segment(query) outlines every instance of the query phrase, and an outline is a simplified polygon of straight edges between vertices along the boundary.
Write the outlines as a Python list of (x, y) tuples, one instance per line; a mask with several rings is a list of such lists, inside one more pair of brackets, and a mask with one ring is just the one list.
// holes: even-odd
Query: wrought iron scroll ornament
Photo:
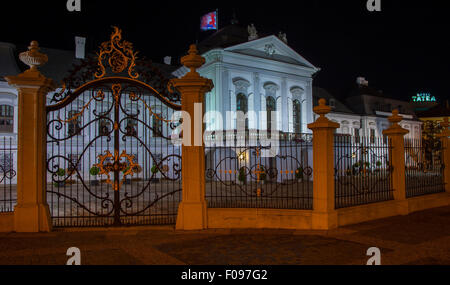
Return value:
[[(116, 150), (113, 156), (110, 151), (106, 150), (104, 155), (98, 155), (99, 163), (93, 164), (100, 169), (99, 175), (105, 174), (107, 178), (105, 182), (113, 186), (114, 191), (119, 191), (122, 184), (126, 176), (130, 175), (133, 176), (134, 174), (134, 169), (141, 166), (134, 162), (134, 155), (128, 155), (124, 149), (120, 155)], [(123, 171), (123, 178), (120, 182), (116, 181), (114, 184), (111, 180), (110, 173), (114, 171)], [(115, 161), (112, 163), (105, 163), (105, 160), (109, 157)], [(124, 158), (129, 162), (121, 162), (122, 158)]]
[[(70, 103), (77, 95), (79, 88), (84, 85), (90, 80), (94, 81), (101, 79), (106, 78), (109, 70), (113, 73), (112, 76), (122, 73), (127, 69), (127, 78), (136, 79), (141, 76), (147, 82), (153, 83), (153, 86), (148, 86), (149, 89), (166, 104), (173, 108), (178, 108), (171, 102), (180, 102), (180, 96), (177, 90), (168, 85), (169, 80), (163, 76), (161, 72), (147, 61), (138, 61), (137, 54), (139, 52), (134, 52), (132, 43), (122, 40), (121, 30), (117, 27), (113, 27), (114, 30), (109, 41), (103, 42), (100, 47), (96, 60), (89, 58), (74, 68), (69, 77), (63, 80), (63, 84), (61, 90), (53, 95), (51, 102), (56, 102), (57, 104), (49, 107), (57, 109)], [(89, 109), (92, 100), (103, 101), (105, 95), (103, 91), (99, 90), (81, 109), (80, 111), (65, 119), (58, 117), (58, 123), (68, 123), (74, 121), (83, 115), (86, 109)], [(134, 92), (129, 92), (129, 98), (133, 101), (141, 101), (152, 116), (156, 119), (170, 124), (170, 128), (173, 129), (181, 122), (165, 119), (159, 114), (155, 113), (143, 98)], [(120, 93), (121, 85), (116, 83), (112, 85), (115, 104), (119, 104)], [(139, 66), (141, 71), (138, 73), (136, 70)], [(154, 85), (157, 85), (155, 90)]]
[(98, 60), (98, 70), (95, 74), (95, 78), (103, 78), (106, 74), (106, 69), (104, 63), (105, 60), (108, 63), (109, 67), (113, 73), (117, 74), (122, 72), (128, 67), (127, 73), (130, 78), (136, 79), (140, 76), (134, 69), (136, 65), (137, 53), (133, 51), (133, 47), (131, 43), (122, 39), (121, 30), (117, 27), (113, 27), (114, 31), (111, 36), (110, 41), (104, 42), (101, 45), (99, 53), (97, 54)]
[(10, 180), (12, 180), (16, 175), (17, 174), (15, 170), (11, 169), (7, 170), (4, 166), (0, 165), (0, 182), (1, 184), (4, 180), (6, 178)]
[(80, 63), (74, 64), (68, 75), (61, 81), (61, 88), (58, 92), (54, 93), (50, 101), (52, 103), (62, 103), (71, 98), (73, 93), (76, 93), (79, 88), (90, 81), (112, 77), (116, 77), (127, 78), (133, 80), (139, 79), (142, 83), (148, 84), (160, 96), (172, 102), (179, 102), (181, 97), (179, 92), (175, 89), (168, 89), (169, 78), (160, 71), (151, 61), (144, 58), (138, 59), (137, 54), (133, 49), (133, 44), (122, 39), (122, 31), (117, 27), (113, 27), (113, 31), (109, 40), (102, 43), (96, 56), (89, 56), (81, 61)]
[[(182, 109), (178, 103), (176, 90), (172, 93), (168, 92), (167, 79), (148, 62), (138, 60), (131, 43), (122, 40), (121, 30), (115, 27), (110, 40), (102, 44), (96, 58), (88, 58), (75, 67), (63, 83), (61, 91), (53, 95), (50, 102), (55, 104), (45, 107), (48, 116), (47, 129), (47, 143), (51, 150), (47, 159), (47, 170), (51, 177), (54, 187), (46, 191), (62, 200), (83, 209), (93, 216), (114, 218), (114, 224), (121, 224), (121, 218), (137, 215), (148, 215), (147, 210), (163, 199), (168, 199), (181, 191), (177, 184), (181, 177), (181, 155), (169, 153), (159, 161), (151, 171), (151, 177), (147, 176), (149, 170), (147, 166), (138, 164), (140, 153), (156, 161), (150, 141), (157, 132), (147, 120), (151, 117), (166, 123), (173, 129), (175, 123), (156, 111), (152, 104), (155, 99), (174, 112)], [(164, 194), (153, 192), (156, 187), (152, 182), (156, 175), (166, 183), (173, 181), (174, 189)], [(63, 191), (65, 182), (75, 183), (83, 189), (83, 197), (73, 196), (71, 191)], [(97, 187), (101, 182), (113, 186), (105, 192)], [(141, 172), (143, 177), (135, 177), (136, 181), (143, 181), (134, 183), (130, 178)], [(134, 154), (130, 153), (131, 141), (137, 149)], [(167, 140), (171, 138), (160, 135), (157, 141)], [(93, 199), (92, 203), (84, 201), (84, 195)], [(130, 111), (128, 105), (137, 105), (136, 110)], [(95, 161), (92, 165), (91, 150), (95, 155)], [(92, 174), (91, 169), (97, 169), (98, 173)], [(151, 199), (142, 204), (139, 200)], [(107, 179), (97, 181), (101, 176)], [(98, 184), (90, 184), (94, 179)], [(71, 131), (76, 124), (76, 131)], [(115, 193), (107, 193), (112, 189)]]

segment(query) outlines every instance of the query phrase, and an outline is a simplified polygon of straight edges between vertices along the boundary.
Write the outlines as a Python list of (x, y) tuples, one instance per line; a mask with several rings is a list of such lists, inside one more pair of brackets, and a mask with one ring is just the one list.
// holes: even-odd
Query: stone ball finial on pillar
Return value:
[(39, 52), (39, 45), (37, 41), (31, 41), (29, 48), (28, 46), (28, 51), (23, 52), (19, 54), (19, 59), (24, 63), (29, 66), (31, 71), (37, 71), (37, 67), (43, 65), (47, 63), (48, 59), (47, 55), (43, 54), (44, 53)]
[(320, 117), (316, 120), (319, 121), (328, 121), (328, 119), (324, 116), (327, 114), (331, 111), (331, 107), (330, 107), (326, 105), (326, 101), (324, 98), (320, 98), (318, 104), (319, 102), (319, 105), (314, 107), (313, 109), (314, 113), (318, 114), (319, 116)]
[(389, 118), (388, 116), (388, 120), (391, 124), (391, 125), (388, 130), (399, 130), (406, 131), (406, 133), (410, 132), (408, 131), (407, 130), (402, 128), (399, 124), (403, 119), (403, 117), (399, 115), (399, 111), (398, 109), (394, 109), (393, 111), (392, 109), (392, 114)]
[(388, 120), (391, 124), (389, 128), (384, 130), (383, 130), (382, 134), (390, 136), (394, 135), (398, 135), (402, 136), (402, 140), (405, 134), (409, 133), (409, 131), (405, 129), (402, 128), (399, 124), (403, 119), (403, 117), (399, 115), (399, 113), (398, 109), (394, 109), (393, 111), (392, 109), (392, 114), (388, 119)]
[(320, 98), (318, 102), (318, 106), (315, 106), (313, 109), (314, 113), (318, 114), (319, 116), (316, 120), (316, 121), (310, 124), (308, 124), (308, 128), (310, 128), (310, 129), (319, 127), (321, 128), (323, 127), (328, 128), (339, 128), (341, 124), (332, 121), (328, 119), (325, 115), (331, 112), (331, 107), (326, 105), (326, 99), (322, 98)]
[(202, 66), (205, 62), (205, 58), (204, 58), (198, 54), (198, 52), (197, 48), (195, 44), (191, 44), (188, 53), (188, 55), (182, 57), (181, 59), (181, 63), (185, 66), (191, 70), (184, 76), (187, 77), (200, 77), (199, 73), (195, 70)]
[(393, 124), (397, 124), (403, 120), (403, 117), (399, 115), (399, 113), (398, 109), (394, 109), (393, 111), (392, 109), (392, 114), (389, 118), (388, 116), (389, 123), (390, 122)]

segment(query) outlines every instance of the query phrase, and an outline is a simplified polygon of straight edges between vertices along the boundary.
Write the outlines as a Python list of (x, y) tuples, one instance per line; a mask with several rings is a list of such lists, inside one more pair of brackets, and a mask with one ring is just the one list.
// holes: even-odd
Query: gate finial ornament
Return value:
[(190, 70), (186, 75), (185, 77), (200, 77), (199, 73), (195, 70), (202, 66), (205, 62), (205, 58), (199, 55), (198, 52), (197, 48), (195, 44), (191, 44), (188, 53), (188, 55), (182, 57), (181, 59), (181, 63), (185, 66), (189, 68), (190, 68)]
[(317, 107), (316, 105), (313, 109), (314, 113), (318, 114), (319, 116), (318, 121), (328, 121), (328, 119), (324, 116), (327, 114), (331, 111), (331, 107), (330, 107), (326, 105), (326, 101), (324, 98), (320, 98), (318, 103), (319, 103)]
[(41, 66), (45, 64), (48, 60), (48, 56), (44, 54), (39, 52), (39, 45), (37, 41), (32, 41), (29, 47), (28, 46), (28, 51), (20, 53), (19, 55), (19, 59), (24, 63), (29, 66), (31, 71), (37, 71), (37, 66)]

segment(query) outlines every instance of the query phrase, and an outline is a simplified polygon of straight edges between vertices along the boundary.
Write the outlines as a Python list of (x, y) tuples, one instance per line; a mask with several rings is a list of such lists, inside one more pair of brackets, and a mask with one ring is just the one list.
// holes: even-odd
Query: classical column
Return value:
[(16, 232), (47, 232), (51, 230), (51, 218), (49, 208), (46, 199), (46, 115), (45, 107), (46, 105), (46, 94), (55, 89), (55, 85), (53, 81), (45, 77), (38, 71), (37, 67), (46, 63), (48, 59), (47, 56), (39, 52), (38, 42), (32, 41), (28, 51), (21, 53), (18, 57), (31, 68), (16, 76), (11, 76), (5, 77), (9, 84), (18, 89), (18, 137), (17, 170), (17, 204), (14, 210), (14, 226)]
[[(202, 140), (203, 132), (202, 116), (203, 111), (198, 109), (195, 105), (203, 102), (204, 94), (213, 88), (213, 84), (211, 80), (200, 76), (196, 70), (204, 64), (205, 59), (199, 55), (195, 45), (190, 45), (189, 54), (181, 58), (181, 63), (190, 69), (186, 75), (179, 79), (171, 79), (169, 83), (170, 88), (175, 88), (180, 91), (182, 110), (188, 113), (191, 119), (191, 140), (189, 146), (182, 145), (182, 200), (179, 205), (177, 220), (175, 229), (188, 230), (206, 229), (207, 225), (207, 206), (205, 198), (205, 157), (204, 144)], [(199, 136), (201, 141), (198, 141)]]
[(444, 128), (441, 134), (437, 135), (440, 137), (441, 142), (442, 152), (443, 152), (442, 157), (444, 165), (444, 175), (445, 191), (450, 194), (450, 140), (450, 132), (448, 128), (449, 126), (448, 117), (445, 117), (443, 122), (439, 124)]
[(334, 152), (333, 148), (334, 140), (334, 130), (339, 128), (339, 124), (329, 120), (325, 115), (331, 111), (330, 107), (326, 105), (326, 99), (319, 99), (319, 105), (312, 110), (319, 116), (314, 123), (308, 124), (308, 128), (312, 130), (313, 134), (313, 164), (314, 168), (313, 197), (312, 229), (331, 229), (337, 227), (337, 214), (335, 208), (334, 166)]
[(282, 132), (289, 132), (289, 118), (287, 88), (287, 83), (286, 78), (282, 78), (281, 87), (281, 100), (282, 107), (281, 105), (282, 110), (281, 119), (282, 120), (281, 129)]
[(227, 130), (228, 129), (226, 113), (227, 111), (231, 110), (230, 93), (230, 86), (229, 73), (228, 69), (224, 68), (222, 74), (222, 92), (221, 92), (218, 100), (222, 102), (220, 111), (222, 115), (223, 120), (223, 124), (222, 128), (223, 130)]
[(384, 136), (385, 134), (389, 139), (390, 145), (389, 152), (390, 150), (389, 159), (391, 164), (392, 170), (392, 187), (395, 201), (396, 199), (399, 203), (399, 212), (402, 214), (409, 214), (408, 205), (406, 198), (405, 171), (405, 160), (404, 137), (409, 131), (401, 127), (398, 123), (402, 121), (403, 117), (399, 115), (399, 111), (396, 109), (392, 111), (392, 115), (388, 119), (392, 126), (382, 132)]
[(261, 127), (261, 120), (260, 116), (261, 106), (261, 102), (260, 83), (259, 74), (255, 72), (254, 74), (253, 72), (253, 80), (254, 100), (254, 109), (256, 116), (257, 119), (255, 125), (255, 129), (260, 131)]
[(305, 92), (302, 97), (301, 105), (302, 115), (302, 133), (305, 129), (306, 131), (307, 123), (315, 120), (312, 112), (308, 111), (313, 108), (313, 106), (312, 81), (308, 81), (306, 84)]

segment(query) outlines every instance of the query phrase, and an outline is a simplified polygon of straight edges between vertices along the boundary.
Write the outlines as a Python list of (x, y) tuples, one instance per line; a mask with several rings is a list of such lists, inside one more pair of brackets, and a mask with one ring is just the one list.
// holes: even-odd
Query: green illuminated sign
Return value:
[(429, 93), (418, 93), (416, 96), (412, 96), (412, 101), (415, 102), (436, 102), (436, 98)]

